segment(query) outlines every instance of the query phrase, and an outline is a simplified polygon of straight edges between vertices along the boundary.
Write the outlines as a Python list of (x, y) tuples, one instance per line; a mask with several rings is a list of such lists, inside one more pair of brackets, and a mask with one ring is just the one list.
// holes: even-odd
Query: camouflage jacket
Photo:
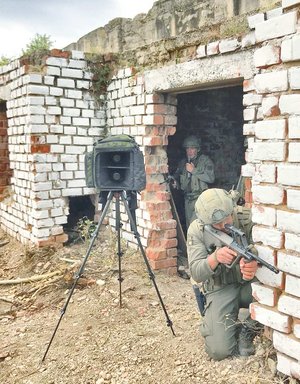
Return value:
[[(187, 239), (187, 248), (190, 271), (193, 281), (204, 284), (205, 291), (209, 291), (231, 283), (242, 282), (242, 277), (238, 262), (232, 269), (226, 268), (224, 264), (219, 264), (215, 270), (211, 270), (206, 257), (212, 252), (208, 250), (214, 245), (218, 248), (222, 246), (221, 244), (212, 244), (211, 239), (207, 239), (204, 232), (204, 225), (197, 219), (192, 222), (188, 230)], [(248, 208), (236, 206), (233, 213), (233, 225), (245, 233), (248, 243), (252, 244), (252, 230), (253, 224), (251, 220), (251, 210)]]
[(192, 174), (186, 171), (186, 167), (187, 159), (185, 158), (181, 160), (176, 171), (174, 176), (178, 183), (180, 188), (184, 191), (184, 194), (192, 194), (198, 197), (204, 190), (208, 188), (208, 183), (213, 183), (215, 179), (214, 170), (214, 165), (211, 159), (207, 156), (202, 154), (193, 159), (192, 162), (194, 164), (195, 168)]

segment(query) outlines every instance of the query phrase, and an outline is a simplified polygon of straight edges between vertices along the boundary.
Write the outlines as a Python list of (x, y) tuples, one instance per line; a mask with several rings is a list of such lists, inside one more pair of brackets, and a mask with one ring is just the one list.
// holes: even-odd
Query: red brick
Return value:
[(50, 145), (48, 144), (34, 144), (32, 145), (31, 146), (31, 152), (29, 153), (50, 153)]
[(170, 193), (166, 191), (159, 191), (155, 193), (155, 195), (158, 200), (165, 201), (169, 201), (170, 199)]
[(69, 58), (71, 56), (71, 52), (69, 51), (63, 51), (59, 49), (53, 49), (50, 51), (50, 55), (54, 57)]
[(170, 258), (170, 257), (173, 258), (178, 256), (178, 252), (177, 248), (169, 248), (171, 249), (167, 249), (167, 257)]
[(156, 270), (166, 269), (172, 267), (177, 267), (177, 259), (175, 258), (168, 258), (170, 259), (158, 260), (150, 260), (150, 263), (153, 269)]
[(174, 238), (170, 239), (163, 239), (161, 242), (161, 246), (168, 249), (171, 248), (173, 248), (177, 246), (178, 244), (177, 238)]
[(156, 222), (156, 227), (163, 230), (164, 229), (171, 229), (176, 228), (177, 225), (176, 220), (172, 219), (169, 219), (169, 220), (158, 222)]
[(167, 255), (166, 250), (161, 248), (155, 248), (147, 247), (146, 252), (147, 258), (150, 260), (157, 260), (166, 259)]

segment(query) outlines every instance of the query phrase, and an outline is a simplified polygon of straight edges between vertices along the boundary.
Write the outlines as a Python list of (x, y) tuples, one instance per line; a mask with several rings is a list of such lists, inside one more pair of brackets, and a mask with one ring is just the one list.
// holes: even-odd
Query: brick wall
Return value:
[(244, 115), (245, 123), (244, 132), (249, 138), (251, 143), (246, 154), (247, 164), (243, 169), (244, 175), (252, 178), (253, 218), (256, 225), (252, 234), (260, 256), (267, 261), (278, 266), (280, 273), (275, 275), (264, 268), (259, 269), (257, 275), (259, 282), (253, 284), (253, 292), (257, 302), (251, 305), (251, 316), (273, 331), (273, 341), (278, 357), (277, 369), (287, 375), (300, 379), (300, 335), (299, 331), (300, 311), (300, 247), (300, 212), (299, 146), (300, 130), (300, 42), (298, 14), (300, 1), (282, 1), (283, 6), (275, 17), (265, 21), (263, 14), (251, 16), (250, 20), (257, 47), (253, 57), (257, 73), (244, 82)]
[(10, 167), (13, 171), (11, 182), (11, 194), (2, 201), (0, 207), (1, 226), (10, 234), (23, 242), (31, 242), (41, 246), (52, 242), (63, 243), (68, 239), (62, 227), (66, 223), (69, 210), (68, 196), (81, 196), (96, 192), (86, 187), (84, 168), (84, 154), (91, 149), (95, 139), (103, 135), (106, 123), (104, 111), (95, 107), (95, 103), (89, 91), (91, 76), (83, 53), (74, 51), (70, 53), (53, 50), (40, 70), (34, 71), (27, 63), (17, 60), (1, 68), (0, 84), (9, 84), (11, 97), (7, 100), (8, 136), (8, 144)]
[[(5, 188), (9, 185), (10, 181), (11, 173), (9, 163), (8, 148), (7, 125), (8, 127), (6, 113), (3, 107), (3, 112), (0, 108), (0, 202), (4, 198), (5, 194)], [(5, 105), (5, 103), (2, 104)]]

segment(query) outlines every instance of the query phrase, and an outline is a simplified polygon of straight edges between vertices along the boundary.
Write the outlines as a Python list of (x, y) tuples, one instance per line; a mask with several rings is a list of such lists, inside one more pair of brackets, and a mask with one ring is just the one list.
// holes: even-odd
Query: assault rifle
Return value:
[(237, 252), (237, 256), (231, 264), (225, 264), (226, 268), (231, 268), (239, 262), (241, 258), (243, 258), (250, 262), (250, 261), (255, 260), (260, 264), (263, 265), (274, 273), (278, 274), (279, 270), (274, 266), (270, 264), (254, 254), (249, 250), (250, 248), (244, 232), (229, 224), (225, 224), (225, 229), (227, 233), (217, 229), (210, 225), (204, 225), (204, 234), (212, 238), (214, 245), (219, 246), (227, 246), (231, 249)]

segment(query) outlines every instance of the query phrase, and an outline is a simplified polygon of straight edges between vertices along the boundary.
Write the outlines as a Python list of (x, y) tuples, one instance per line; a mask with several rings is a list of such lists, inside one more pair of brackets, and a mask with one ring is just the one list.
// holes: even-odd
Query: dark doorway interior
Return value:
[[(87, 226), (90, 226), (89, 221), (93, 223), (95, 212), (95, 208), (91, 200), (90, 196), (78, 196), (74, 197), (69, 197), (69, 212), (67, 224), (64, 225), (64, 231), (68, 234), (69, 238), (68, 243), (76, 241), (82, 236), (82, 233), (88, 230)], [(83, 224), (86, 222), (88, 224)]]
[[(170, 174), (174, 173), (177, 167), (178, 161), (186, 155), (182, 145), (184, 138), (190, 135), (195, 135), (201, 139), (202, 143), (201, 149), (202, 153), (207, 155), (214, 161), (216, 179), (214, 184), (209, 186), (230, 190), (234, 184), (236, 186), (240, 175), (241, 165), (245, 163), (245, 150), (243, 132), (243, 104), (242, 106), (243, 93), (242, 86), (235, 86), (233, 87), (214, 89), (177, 95), (178, 104), (177, 109), (177, 129), (175, 135), (169, 137), (168, 153), (169, 167)], [(173, 195), (183, 229), (186, 231), (185, 225), (183, 195), (180, 191), (174, 191)]]

